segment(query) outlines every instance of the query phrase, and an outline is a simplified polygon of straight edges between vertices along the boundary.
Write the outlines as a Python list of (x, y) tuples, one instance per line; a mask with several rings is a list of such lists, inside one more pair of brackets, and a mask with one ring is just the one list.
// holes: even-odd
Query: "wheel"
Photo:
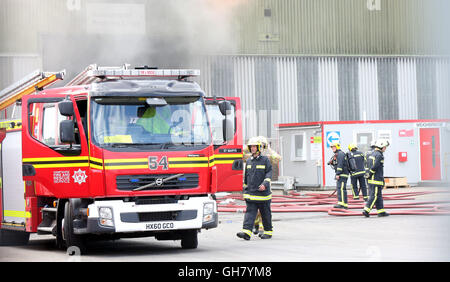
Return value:
[(0, 246), (10, 246), (25, 245), (28, 243), (29, 239), (30, 233), (23, 231), (18, 231), (10, 230), (0, 229)]
[(195, 228), (194, 230), (187, 230), (183, 232), (181, 242), (181, 247), (184, 249), (193, 249), (197, 248), (198, 244), (198, 238), (197, 236), (198, 232)]
[(73, 229), (73, 220), (74, 218), (73, 213), (73, 209), (72, 205), (70, 201), (65, 203), (63, 224), (63, 229), (62, 231), (66, 246), (69, 255), (77, 254), (81, 254), (86, 251), (85, 244), (84, 239), (83, 241), (83, 236), (74, 234)]

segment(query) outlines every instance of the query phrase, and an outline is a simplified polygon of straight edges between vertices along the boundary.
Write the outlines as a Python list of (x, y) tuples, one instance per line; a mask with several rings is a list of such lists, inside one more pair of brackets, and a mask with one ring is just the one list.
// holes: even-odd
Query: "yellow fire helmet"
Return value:
[(340, 143), (336, 142), (332, 143), (330, 147), (336, 147), (337, 150), (340, 150), (341, 148), (341, 147)]
[(357, 149), (357, 145), (354, 143), (350, 143), (348, 146), (348, 150), (351, 151), (354, 149)]

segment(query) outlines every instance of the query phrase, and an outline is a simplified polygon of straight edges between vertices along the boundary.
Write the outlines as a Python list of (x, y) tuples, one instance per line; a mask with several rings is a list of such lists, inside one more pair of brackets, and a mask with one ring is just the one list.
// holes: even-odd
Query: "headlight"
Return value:
[(100, 218), (111, 219), (112, 219), (112, 212), (111, 208), (105, 207), (101, 207), (99, 210), (99, 214)]
[(215, 211), (215, 207), (214, 203), (205, 203), (203, 207), (203, 221), (211, 221), (213, 218), (213, 214)]
[(99, 208), (99, 220), (101, 225), (108, 226), (114, 226), (112, 209), (108, 207), (103, 207)]

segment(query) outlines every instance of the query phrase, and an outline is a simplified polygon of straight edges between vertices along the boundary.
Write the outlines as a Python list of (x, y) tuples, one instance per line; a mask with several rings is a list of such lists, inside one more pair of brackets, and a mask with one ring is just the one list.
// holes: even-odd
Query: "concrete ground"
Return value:
[[(373, 262), (446, 261), (450, 261), (450, 215), (393, 215), (381, 218), (374, 216), (367, 218), (360, 216), (333, 216), (323, 212), (299, 212), (295, 213), (273, 213), (273, 238), (269, 240), (262, 240), (255, 236), (249, 241), (244, 241), (235, 235), (242, 227), (244, 213), (220, 213), (220, 223), (218, 228), (202, 231), (199, 235), (199, 246), (195, 250), (181, 250), (179, 241), (158, 241), (153, 238), (122, 239), (114, 241), (101, 241), (91, 245), (87, 254), (82, 256), (68, 256), (64, 250), (55, 249), (53, 236), (40, 236), (33, 234), (28, 245), (15, 247), (0, 247), (0, 261), (48, 261), (52, 262), (69, 261), (114, 261), (203, 262), (301, 262), (305, 261), (320, 262), (324, 261), (335, 262)], [(385, 189), (383, 194), (417, 191), (435, 191), (446, 192), (416, 196), (414, 201), (450, 200), (450, 188), (422, 187)], [(330, 190), (322, 193), (330, 194)]]

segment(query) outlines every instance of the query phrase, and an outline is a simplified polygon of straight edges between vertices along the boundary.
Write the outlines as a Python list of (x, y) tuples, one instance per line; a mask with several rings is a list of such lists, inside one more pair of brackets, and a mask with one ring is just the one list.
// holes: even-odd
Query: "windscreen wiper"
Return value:
[(162, 143), (106, 143), (105, 145), (113, 147), (120, 147), (137, 146), (154, 145), (159, 145)]
[(161, 180), (155, 180), (155, 181), (140, 187), (133, 189), (133, 191), (139, 191), (157, 185), (157, 182), (159, 182), (158, 185), (161, 185), (167, 181), (183, 176), (185, 174), (178, 174), (164, 178)]
[(177, 145), (172, 142), (165, 142), (167, 143), (163, 143), (161, 147), (161, 149), (167, 149), (165, 148), (169, 146), (173, 146)]

